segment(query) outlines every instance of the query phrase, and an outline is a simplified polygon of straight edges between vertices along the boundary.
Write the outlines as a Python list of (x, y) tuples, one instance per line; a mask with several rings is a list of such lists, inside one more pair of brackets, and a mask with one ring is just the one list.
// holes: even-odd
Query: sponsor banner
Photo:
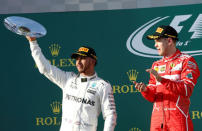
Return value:
[(128, 130), (130, 131), (142, 131), (140, 128), (134, 127), (130, 129)]
[(154, 18), (140, 25), (140, 27), (134, 30), (134, 31), (129, 37), (126, 43), (127, 49), (132, 53), (139, 56), (153, 58), (159, 58), (162, 56), (158, 56), (158, 53), (156, 49), (155, 50), (153, 44), (147, 40), (145, 40), (146, 36), (153, 33), (159, 25), (169, 25), (175, 28), (179, 35), (179, 40), (177, 43), (177, 47), (183, 51), (185, 53), (187, 53), (193, 56), (202, 55), (202, 49), (198, 48), (198, 44), (202, 39), (202, 33), (201, 29), (202, 23), (202, 13), (186, 13), (184, 12), (180, 14), (172, 14), (163, 16), (159, 15), (154, 16)]
[(202, 111), (200, 110), (192, 110), (191, 113), (191, 118), (194, 120), (198, 120), (202, 119)]
[(39, 114), (35, 115), (33, 116), (35, 116), (34, 120), (35, 118), (35, 126), (39, 127), (43, 126), (46, 127), (50, 126), (55, 127), (53, 126), (59, 127), (61, 123), (61, 117), (62, 105), (60, 101), (53, 101), (50, 105), (49, 111), (48, 109), (46, 110), (50, 112), (51, 109), (51, 113), (47, 115), (40, 112)]
[[(154, 32), (158, 26), (164, 24), (173, 26), (179, 32), (179, 39), (177, 46), (180, 50), (193, 56), (197, 60), (198, 65), (202, 65), (202, 33), (201, 29), (202, 25), (202, 4), (197, 5), (175, 6), (156, 8), (104, 11), (78, 12), (45, 13), (33, 14), (20, 14), (0, 15), (0, 20), (12, 15), (27, 17), (36, 20), (46, 27), (48, 34), (44, 37), (37, 40), (45, 57), (49, 60), (51, 64), (65, 71), (70, 71), (77, 72), (76, 65), (76, 61), (70, 58), (70, 55), (82, 46), (89, 46), (94, 48), (98, 57), (97, 64), (95, 68), (98, 76), (110, 82), (114, 96), (118, 115), (116, 131), (148, 131), (150, 128), (150, 119), (153, 105), (142, 97), (140, 92), (135, 89), (134, 82), (143, 82), (147, 85), (149, 78), (149, 74), (145, 70), (151, 67), (152, 63), (160, 58), (154, 46), (154, 41), (147, 40), (146, 36)], [(51, 82), (41, 74), (39, 72), (32, 58), (27, 40), (23, 37), (15, 34), (7, 30), (2, 23), (0, 24), (1, 42), (1, 62), (0, 66), (2, 70), (1, 75), (1, 89), (0, 97), (2, 100), (0, 111), (2, 117), (0, 130), (5, 131), (19, 130), (36, 131), (54, 131), (59, 130), (61, 122), (62, 108), (62, 93), (61, 89)], [(202, 79), (200, 76), (191, 97), (191, 103), (195, 105), (199, 105), (195, 111), (196, 106), (190, 106), (190, 116), (193, 120), (194, 128), (198, 129), (202, 128), (201, 121), (201, 117), (200, 93), (202, 90), (199, 85), (202, 84)], [(94, 101), (74, 96), (67, 95), (66, 98), (75, 102), (94, 106)], [(181, 65), (170, 64), (172, 65), (159, 66), (154, 69), (163, 74), (165, 70), (166, 66), (170, 66), (173, 70), (177, 70)], [(102, 114), (100, 114), (98, 126), (98, 131), (102, 131), (104, 123)], [(88, 90), (88, 93), (95, 94), (95, 90)], [(194, 68), (193, 64), (189, 62), (189, 66)], [(187, 77), (192, 78), (192, 74), (188, 74)], [(11, 122), (13, 126), (8, 126)], [(202, 70), (201, 66), (198, 67)]]
[[(53, 65), (59, 68), (72, 67), (76, 66), (75, 65), (75, 59), (71, 59), (67, 57), (67, 58), (58, 57), (60, 52), (61, 46), (58, 44), (51, 44), (49, 47), (50, 54), (49, 57), (51, 54), (51, 58), (49, 59), (48, 59), (51, 64), (52, 65)], [(35, 67), (37, 68), (36, 64)]]

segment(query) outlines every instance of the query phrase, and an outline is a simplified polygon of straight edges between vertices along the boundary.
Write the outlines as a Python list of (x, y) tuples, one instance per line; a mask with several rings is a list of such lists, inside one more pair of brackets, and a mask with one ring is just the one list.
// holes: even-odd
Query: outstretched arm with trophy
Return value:
[(33, 20), (21, 17), (9, 17), (4, 20), (5, 27), (17, 34), (25, 36), (29, 42), (32, 56), (41, 74), (45, 75), (49, 80), (56, 84), (61, 88), (63, 92), (62, 112), (62, 120), (61, 124), (60, 131), (76, 131), (74, 130), (83, 131), (97, 131), (98, 120), (99, 114), (102, 112), (104, 120), (104, 131), (114, 131), (116, 124), (116, 117), (117, 119), (115, 102), (113, 94), (111, 85), (98, 76), (94, 68), (97, 64), (97, 57), (96, 53), (94, 49), (88, 46), (81, 46), (76, 52), (72, 53), (71, 58), (76, 60), (76, 67), (79, 73), (69, 72), (63, 71), (55, 66), (51, 65), (45, 57), (42, 52), (36, 39), (43, 36), (47, 33), (44, 27)]

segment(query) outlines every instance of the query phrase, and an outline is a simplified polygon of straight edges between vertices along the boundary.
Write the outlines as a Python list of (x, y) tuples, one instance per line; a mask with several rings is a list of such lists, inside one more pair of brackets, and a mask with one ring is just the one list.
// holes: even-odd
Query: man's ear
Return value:
[(94, 66), (96, 66), (96, 60), (94, 58), (93, 61)]
[(173, 40), (172, 38), (171, 38), (167, 38), (169, 46), (170, 45), (175, 42)]
[(91, 59), (91, 65), (92, 63), (95, 67), (96, 63), (96, 60), (92, 58)]

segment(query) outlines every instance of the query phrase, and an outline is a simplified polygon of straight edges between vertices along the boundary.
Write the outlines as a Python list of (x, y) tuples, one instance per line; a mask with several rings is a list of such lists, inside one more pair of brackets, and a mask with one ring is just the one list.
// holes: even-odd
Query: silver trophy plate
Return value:
[(4, 24), (7, 29), (17, 34), (27, 36), (33, 37), (37, 38), (45, 36), (47, 32), (43, 25), (42, 25), (35, 21), (31, 19), (26, 18), (17, 16), (11, 16), (4, 19)]

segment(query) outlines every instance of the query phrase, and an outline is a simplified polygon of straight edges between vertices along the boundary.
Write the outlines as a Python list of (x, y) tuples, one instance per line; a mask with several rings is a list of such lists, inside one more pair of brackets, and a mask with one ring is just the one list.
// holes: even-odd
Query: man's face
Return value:
[(161, 38), (156, 40), (155, 41), (155, 46), (158, 51), (158, 54), (161, 56), (167, 56), (169, 50), (168, 49), (168, 42), (167, 38)]
[(84, 73), (85, 74), (90, 72), (88, 71), (91, 71), (93, 65), (94, 68), (94, 60), (92, 58), (83, 56), (78, 56), (76, 59), (76, 65), (77, 69), (80, 74)]

